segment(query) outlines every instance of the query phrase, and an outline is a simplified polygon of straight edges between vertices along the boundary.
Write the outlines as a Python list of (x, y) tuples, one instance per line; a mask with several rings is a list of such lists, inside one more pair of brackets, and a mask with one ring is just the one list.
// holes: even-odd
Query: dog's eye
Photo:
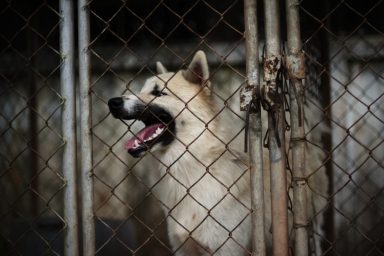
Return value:
[(163, 91), (159, 90), (160, 89), (156, 86), (151, 92), (151, 94), (157, 97), (163, 96), (168, 94)]

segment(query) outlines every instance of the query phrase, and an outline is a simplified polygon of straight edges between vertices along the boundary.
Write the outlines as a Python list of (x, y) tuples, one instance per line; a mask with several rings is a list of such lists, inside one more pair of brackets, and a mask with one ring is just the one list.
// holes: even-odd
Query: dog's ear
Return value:
[(209, 86), (209, 70), (206, 56), (204, 52), (200, 50), (201, 51), (197, 51), (187, 69), (183, 71), (183, 76), (184, 76), (186, 80), (192, 83), (196, 83), (201, 85), (206, 84)]
[(162, 63), (158, 61), (157, 63), (156, 61), (156, 65), (157, 73), (159, 74), (163, 74), (168, 72), (166, 68), (164, 67)]

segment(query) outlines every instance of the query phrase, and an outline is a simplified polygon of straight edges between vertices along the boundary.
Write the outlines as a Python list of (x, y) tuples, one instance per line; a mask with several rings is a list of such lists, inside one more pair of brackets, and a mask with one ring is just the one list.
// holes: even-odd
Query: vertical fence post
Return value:
[(307, 193), (307, 187), (305, 167), (305, 138), (303, 101), (304, 93), (302, 81), (305, 75), (304, 55), (301, 50), (300, 22), (299, 21), (299, 4), (297, 0), (286, 0), (287, 30), (287, 37), (288, 55), (285, 62), (290, 83), (289, 92), (290, 100), (291, 138), (292, 165), (293, 179), (293, 223), (295, 231), (294, 244), (294, 256), (305, 256), (309, 254), (308, 245), (308, 238)]
[(279, 8), (277, 0), (264, 0), (266, 45), (265, 49), (264, 72), (264, 80), (263, 99), (268, 106), (269, 155), (270, 159), (271, 187), (272, 232), (272, 248), (274, 256), (288, 256), (288, 223), (287, 200), (286, 156), (285, 149), (285, 121), (282, 90), (277, 83), (279, 70), (281, 65), (281, 50)]
[(95, 255), (95, 228), (93, 208), (93, 195), (92, 160), (91, 120), (90, 75), (90, 57), (88, 48), (90, 41), (90, 33), (89, 10), (87, 4), (87, 0), (78, 0), (78, 27), (79, 61), (79, 65), (80, 107), (81, 111), (80, 115), (81, 153), (82, 158), (81, 167), (82, 201), (82, 217), (83, 239), (83, 256), (91, 256)]
[(248, 111), (249, 119), (249, 136), (248, 140), (249, 150), (251, 185), (252, 229), (252, 255), (262, 256), (266, 255), (264, 225), (264, 202), (263, 169), (262, 127), (261, 116), (261, 107), (259, 101), (254, 102), (254, 97), (260, 96), (259, 73), (258, 35), (257, 24), (257, 18), (256, 14), (257, 6), (256, 0), (245, 0), (244, 4), (246, 47), (246, 68), (247, 82), (246, 89), (242, 91), (241, 97), (244, 97), (244, 92), (250, 94), (247, 102), (242, 98), (242, 107)]
[(61, 81), (61, 94), (63, 99), (62, 124), (62, 130), (64, 143), (63, 160), (63, 174), (65, 179), (64, 196), (64, 216), (66, 223), (64, 247), (65, 255), (70, 256), (77, 256), (79, 253), (78, 235), (77, 196), (76, 190), (77, 186), (76, 181), (76, 128), (75, 123), (76, 119), (75, 110), (76, 103), (75, 92), (74, 53), (74, 31), (73, 0), (60, 0), (60, 11), (61, 15), (60, 30), (60, 49), (62, 56), (62, 63), (60, 77)]

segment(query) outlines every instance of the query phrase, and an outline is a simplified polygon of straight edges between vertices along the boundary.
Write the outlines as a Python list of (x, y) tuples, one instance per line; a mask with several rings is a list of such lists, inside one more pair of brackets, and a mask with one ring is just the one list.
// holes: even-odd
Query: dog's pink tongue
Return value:
[[(143, 144), (145, 140), (148, 140), (151, 136), (155, 134), (157, 129), (163, 129), (165, 126), (162, 124), (155, 124), (148, 126), (139, 131), (137, 134), (127, 141), (125, 142), (124, 147), (124, 148), (128, 150), (134, 148), (135, 146), (136, 139), (138, 144)], [(157, 136), (159, 135), (158, 133)]]

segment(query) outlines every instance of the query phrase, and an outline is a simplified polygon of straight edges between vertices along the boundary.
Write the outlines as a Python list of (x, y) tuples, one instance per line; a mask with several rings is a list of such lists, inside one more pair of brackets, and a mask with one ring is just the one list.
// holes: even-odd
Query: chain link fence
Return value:
[[(65, 185), (65, 178), (63, 174), (61, 157), (64, 145), (63, 134), (61, 128), (61, 112), (64, 102), (60, 88), (59, 78), (62, 61), (59, 45), (59, 36), (60, 16), (57, 3), (10, 1), (3, 1), (0, 8), (1, 12), (0, 17), (2, 24), (0, 39), (1, 57), (1, 97), (0, 120), (1, 134), (1, 172), (0, 176), (2, 200), (0, 208), (1, 213), (1, 254), (26, 255), (34, 247), (38, 253), (51, 252), (56, 255), (64, 249), (61, 242), (65, 229), (66, 222), (63, 215), (63, 189)], [(51, 22), (45, 24), (43, 17)]]
[[(6, 255), (182, 255), (183, 250), (191, 250), (197, 255), (249, 255), (256, 251), (260, 255), (260, 243), (242, 240), (242, 233), (254, 224), (251, 219), (263, 220), (264, 229), (252, 236), (266, 240), (266, 254), (286, 255), (384, 255), (384, 216), (383, 123), (384, 23), (380, 16), (384, 11), (384, 1), (374, 0), (361, 2), (356, 0), (324, 1), (256, 1), (221, 1), (78, 1), (78, 7), (72, 1), (8, 0), (0, 4), (0, 83), (0, 187), (3, 198), (0, 203), (0, 253)], [(112, 98), (127, 95), (142, 97), (141, 89), (149, 77), (157, 77), (156, 62), (160, 61), (170, 71), (187, 70), (197, 50), (203, 50), (208, 60), (210, 86), (204, 87), (190, 99), (186, 99), (171, 86), (178, 75), (172, 75), (166, 80), (164, 92), (181, 102), (182, 108), (175, 104), (167, 107), (178, 111), (172, 119), (176, 122), (187, 116), (187, 121), (196, 123), (188, 133), (172, 132), (173, 145), (178, 144), (178, 155), (173, 159), (164, 158), (152, 150), (138, 158), (131, 157), (124, 146), (125, 142), (143, 129), (143, 124), (136, 120), (118, 120), (111, 115), (107, 102)], [(289, 68), (298, 55), (292, 54), (291, 29), (286, 26), (291, 6), (297, 6), (300, 14), (299, 36), (305, 62), (305, 76), (298, 75)], [(274, 176), (278, 171), (284, 177), (282, 213), (287, 217), (286, 229), (275, 229), (270, 216), (276, 214)], [(256, 184), (252, 175), (263, 175), (264, 214), (258, 214), (260, 203), (246, 187)], [(214, 226), (219, 232), (218, 245), (210, 246), (201, 242), (206, 225)], [(202, 200), (207, 182), (222, 191), (210, 205)], [(205, 213), (204, 217), (190, 214), (195, 222), (189, 223), (177, 212), (186, 207)], [(275, 76), (269, 81), (266, 66), (271, 57), (280, 57)], [(202, 92), (210, 94), (212, 110), (203, 110), (204, 105), (194, 107)], [(243, 111), (239, 111), (244, 88), (257, 88)], [(196, 173), (187, 178), (178, 173), (178, 166), (188, 161)], [(274, 165), (272, 143), (278, 144), (283, 156), (278, 169)], [(305, 166), (302, 173), (297, 171), (300, 155), (296, 145), (305, 145)], [(222, 217), (222, 205), (229, 202), (240, 216)], [(277, 53), (270, 50), (268, 33), (280, 36)], [(170, 195), (162, 190), (167, 182), (180, 191), (171, 204)], [(226, 168), (224, 161), (235, 175), (225, 180), (216, 170)], [(277, 21), (271, 23), (268, 14), (274, 3), (280, 4), (275, 14)], [(265, 88), (278, 88), (278, 99), (269, 98)], [(217, 144), (219, 151), (209, 150), (201, 154), (202, 146)], [(283, 118), (274, 112), (274, 102), (285, 112)], [(256, 170), (258, 155), (264, 167), (260, 174)], [(157, 103), (161, 97), (144, 101), (149, 105)], [(271, 26), (280, 24), (279, 33), (274, 33)], [(300, 196), (307, 204), (300, 212)], [(248, 139), (248, 153), (244, 153), (244, 141)], [(261, 137), (255, 132), (260, 119)], [(304, 88), (305, 97), (300, 100), (300, 88)], [(175, 239), (175, 231), (186, 236)], [(294, 133), (304, 126), (305, 134)], [(291, 119), (296, 110), (298, 120)]]
[(384, 10), (383, 1), (371, 1), (367, 2), (353, 1), (337, 1), (324, 3), (317, 11), (312, 5), (305, 6), (305, 0), (301, 6), (302, 16), (308, 29), (304, 29), (306, 36), (305, 45), (316, 48), (316, 53), (308, 58), (314, 60), (314, 67), (324, 95), (322, 106), (326, 115), (325, 121), (329, 123), (331, 130), (330, 136), (323, 139), (329, 147), (327, 151), (330, 158), (327, 164), (327, 171), (331, 182), (329, 187), (330, 203), (326, 213), (327, 226), (325, 228), (329, 230), (329, 238), (323, 241), (325, 252), (336, 255), (383, 255), (383, 223), (382, 192), (383, 158), (382, 149), (383, 135), (382, 131), (383, 123), (383, 110), (380, 106), (383, 93), (383, 45), (382, 41), (384, 25), (378, 14)]

